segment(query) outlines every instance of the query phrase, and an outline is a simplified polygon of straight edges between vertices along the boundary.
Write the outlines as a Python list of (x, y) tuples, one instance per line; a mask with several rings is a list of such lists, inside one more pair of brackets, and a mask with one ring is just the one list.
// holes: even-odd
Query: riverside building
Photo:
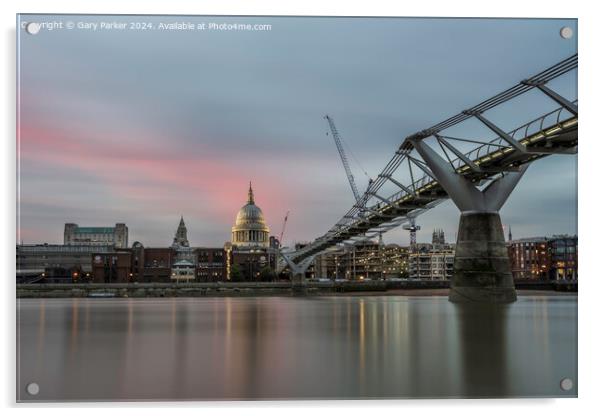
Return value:
[(507, 244), (511, 267), (514, 279), (564, 280), (574, 281), (578, 279), (578, 236), (556, 235), (551, 237), (537, 237), (517, 239), (510, 239)]
[(128, 228), (125, 223), (118, 223), (113, 227), (81, 227), (77, 224), (71, 223), (66, 223), (64, 227), (64, 245), (79, 245), (102, 246), (111, 245), (117, 248), (128, 248)]
[(445, 242), (445, 236), (443, 230), (434, 230), (432, 237), (432, 244), (417, 244), (409, 255), (409, 277), (413, 279), (438, 280), (449, 280), (453, 275), (455, 251), (455, 246)]
[(312, 274), (308, 277), (325, 278), (332, 280), (375, 280), (408, 277), (408, 261), (409, 249), (395, 244), (384, 244), (381, 237), (378, 242), (370, 241), (355, 244), (341, 249), (316, 256)]
[(128, 247), (128, 227), (119, 223), (114, 227), (81, 227), (72, 223), (65, 224), (64, 245), (17, 245), (17, 279), (41, 279), (52, 275), (64, 281), (90, 281), (98, 283), (168, 282), (259, 281), (273, 280), (277, 278), (275, 271), (279, 242), (275, 237), (269, 235), (270, 231), (260, 207), (256, 204), (253, 190), (250, 184), (247, 196), (247, 201), (238, 212), (231, 231), (232, 241), (227, 242), (221, 247), (191, 247), (188, 238), (186, 225), (182, 215), (170, 247), (146, 247), (139, 241)]
[(16, 271), (17, 281), (24, 282), (42, 279), (46, 282), (61, 282), (82, 281), (90, 278), (92, 271), (92, 265), (91, 261), (93, 253), (108, 253), (114, 250), (113, 245), (71, 245), (49, 244), (22, 244), (16, 246)]

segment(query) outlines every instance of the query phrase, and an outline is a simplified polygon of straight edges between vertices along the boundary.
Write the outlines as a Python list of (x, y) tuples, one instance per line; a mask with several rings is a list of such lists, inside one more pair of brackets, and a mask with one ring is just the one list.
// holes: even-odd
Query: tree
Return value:
[(260, 270), (259, 280), (264, 282), (268, 281), (272, 281), (276, 280), (276, 274), (271, 268), (266, 266)]

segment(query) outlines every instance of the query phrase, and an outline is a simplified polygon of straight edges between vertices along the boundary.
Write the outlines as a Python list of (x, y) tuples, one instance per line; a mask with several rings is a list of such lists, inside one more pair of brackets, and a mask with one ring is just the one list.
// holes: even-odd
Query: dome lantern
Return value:
[(254, 204), (254, 198), (252, 186), (251, 181), (249, 183), (248, 200), (247, 204)]

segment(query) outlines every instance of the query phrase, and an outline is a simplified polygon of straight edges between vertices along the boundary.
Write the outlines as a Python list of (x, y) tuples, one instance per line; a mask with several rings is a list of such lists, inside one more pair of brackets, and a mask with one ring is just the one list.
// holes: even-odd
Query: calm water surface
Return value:
[[(265, 297), (250, 298), (96, 299), (65, 299), (17, 300), (18, 354), (18, 400), (181, 400), (204, 399), (369, 398), (499, 397), (514, 396), (577, 396), (577, 296), (562, 296), (523, 296), (513, 305), (502, 307), (469, 307), (450, 304), (445, 297), (368, 296), (291, 298)], [(40, 391), (37, 396), (28, 396), (24, 387), (31, 382), (39, 383)], [(562, 392), (559, 381), (566, 377), (574, 381), (573, 391)]]

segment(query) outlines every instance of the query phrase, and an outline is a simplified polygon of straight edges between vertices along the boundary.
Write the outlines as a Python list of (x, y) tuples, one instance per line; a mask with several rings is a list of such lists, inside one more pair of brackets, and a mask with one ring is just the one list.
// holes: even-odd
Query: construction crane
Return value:
[[(329, 115), (325, 115), (325, 118), (328, 122), (336, 146), (338, 150), (353, 193), (359, 208), (361, 209), (361, 197), (358, 190), (344, 150), (342, 144), (342, 142), (333, 120)], [(420, 226), (416, 225), (414, 217), (411, 217), (409, 224), (404, 225), (403, 229), (410, 231), (410, 245), (413, 251), (416, 246), (416, 231), (420, 230)]]
[(342, 162), (350, 185), (356, 201), (359, 205), (361, 198), (358, 189), (355, 183), (354, 177), (352, 173), (345, 153), (342, 145), (340, 137), (333, 120), (330, 116), (326, 115), (323, 117), (328, 121), (331, 132)]
[(279, 245), (282, 246), (283, 242), (283, 237), (285, 230), (286, 225), (290, 211), (287, 211), (285, 216), (279, 237)]
[(409, 224), (405, 224), (401, 227), (405, 230), (409, 230), (410, 232), (410, 246), (412, 250), (415, 250), (416, 246), (416, 230), (420, 230), (420, 226), (416, 225), (414, 217), (410, 217), (409, 220)]
[[(342, 142), (333, 120), (330, 116), (326, 115), (323, 117), (328, 121), (331, 132), (340, 156), (357, 204), (358, 208), (362, 209), (361, 198), (359, 193), (345, 153), (342, 144)], [(416, 231), (422, 227), (416, 225), (414, 216), (410, 218), (410, 223), (403, 226), (402, 229), (410, 231), (410, 245), (413, 251), (416, 246)], [(368, 188), (373, 180), (370, 177)], [(366, 176), (368, 176), (365, 171)]]

